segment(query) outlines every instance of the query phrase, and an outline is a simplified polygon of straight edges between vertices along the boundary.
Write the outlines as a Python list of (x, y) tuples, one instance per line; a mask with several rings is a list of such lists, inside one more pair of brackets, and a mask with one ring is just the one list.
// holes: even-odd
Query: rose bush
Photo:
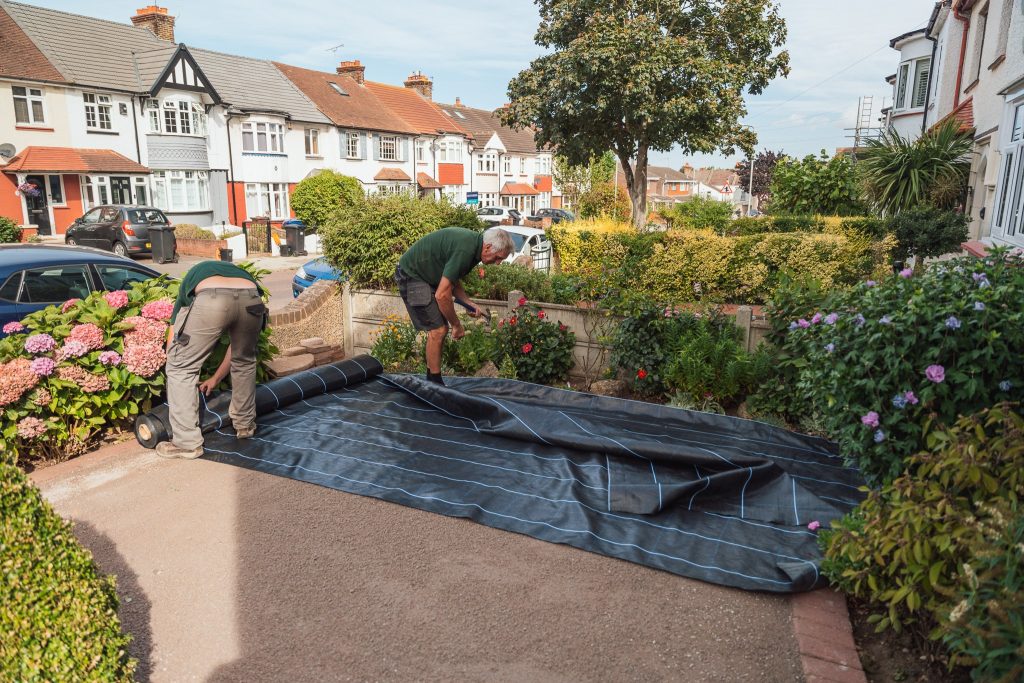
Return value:
[(518, 379), (539, 384), (548, 384), (565, 379), (573, 363), (573, 351), (576, 336), (563, 324), (551, 320), (544, 310), (532, 307), (526, 299), (522, 298), (508, 316), (498, 321), (495, 333), (495, 359), (499, 365), (510, 359)]

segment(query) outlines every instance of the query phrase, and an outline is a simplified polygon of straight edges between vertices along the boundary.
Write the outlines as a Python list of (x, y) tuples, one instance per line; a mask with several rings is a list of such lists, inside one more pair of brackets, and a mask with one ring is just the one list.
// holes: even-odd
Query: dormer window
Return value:
[(206, 136), (207, 128), (207, 115), (202, 104), (183, 99), (173, 98), (167, 98), (162, 101), (153, 98), (146, 101), (147, 120), (150, 133), (172, 135)]

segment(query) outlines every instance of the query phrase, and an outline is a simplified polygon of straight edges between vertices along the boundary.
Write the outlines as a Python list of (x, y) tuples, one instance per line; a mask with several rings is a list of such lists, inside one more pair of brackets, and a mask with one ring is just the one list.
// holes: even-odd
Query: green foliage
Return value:
[(895, 130), (886, 131), (879, 140), (868, 140), (868, 149), (861, 153), (861, 172), (867, 197), (877, 211), (886, 215), (895, 215), (923, 204), (930, 204), (942, 209), (954, 209), (962, 199), (970, 167), (969, 155), (973, 148), (973, 131), (961, 131), (959, 120), (950, 119), (915, 139), (904, 138)]
[(394, 289), (394, 272), (400, 257), (420, 237), (443, 227), (455, 226), (478, 230), (482, 227), (475, 213), (467, 207), (454, 205), (445, 199), (438, 201), (401, 194), (387, 196), (373, 195), (362, 201), (344, 206), (327, 219), (320, 231), (325, 256), (332, 266), (350, 274), (350, 280), (354, 287)]
[(15, 243), (20, 241), (21, 235), (21, 229), (16, 222), (11, 219), (4, 216), (0, 216), (0, 243)]
[(1008, 683), (1024, 679), (1024, 511), (1006, 499), (1000, 498), (982, 507), (983, 517), (976, 521), (981, 533), (967, 540), (969, 561), (958, 574), (958, 594), (963, 597), (946, 615), (941, 633), (944, 643), (953, 652), (956, 663), (972, 665), (972, 680), (977, 681), (1000, 681)]
[(404, 371), (410, 371), (414, 369), (421, 363), (417, 354), (418, 346), (417, 342), (418, 332), (411, 323), (396, 316), (389, 316), (384, 322), (380, 329), (372, 333), (373, 341), (370, 354), (382, 364), (385, 372)]
[(906, 260), (912, 256), (916, 257), (916, 270), (920, 271), (923, 267), (923, 258), (935, 257), (959, 250), (960, 244), (968, 238), (968, 219), (963, 213), (926, 206), (919, 206), (899, 213), (890, 219), (889, 226), (897, 241), (897, 245), (894, 255), (901, 260)]
[(616, 187), (612, 182), (594, 182), (589, 189), (580, 195), (575, 206), (577, 217), (583, 219), (609, 219), (617, 221), (626, 221), (630, 219), (631, 207), (629, 197), (624, 188)]
[(89, 552), (79, 545), (69, 524), (61, 519), (17, 467), (0, 460), (0, 564), (4, 578), (0, 583), (0, 679), (11, 681), (131, 681), (136, 662), (125, 654), (130, 637), (123, 633), (116, 612), (118, 605), (113, 578), (100, 575)]
[(554, 156), (553, 175), (554, 182), (560, 189), (569, 206), (578, 211), (579, 197), (589, 192), (594, 185), (613, 182), (616, 164), (614, 155), (609, 151), (599, 156), (591, 159), (587, 163), (574, 165), (562, 156)]
[(297, 184), (290, 198), (291, 206), (297, 217), (309, 226), (319, 227), (325, 225), (330, 217), (341, 209), (361, 203), (365, 196), (360, 182), (355, 178), (329, 170), (323, 170), (318, 174), (304, 179)]
[[(819, 301), (817, 306), (788, 318), (772, 312), (780, 351), (794, 375), (781, 375), (777, 383), (794, 392), (789, 415), (799, 418), (820, 416), (823, 427), (872, 483), (889, 481), (903, 470), (905, 458), (921, 447), (924, 424), (929, 418), (951, 425), (959, 415), (972, 413), (1003, 400), (1018, 400), (1024, 387), (1024, 362), (1019, 352), (1024, 346), (1024, 270), (1021, 257), (1005, 250), (994, 250), (985, 259), (960, 258), (932, 266), (920, 277), (891, 277), (875, 287), (866, 283), (846, 292), (834, 292)], [(810, 298), (793, 297), (801, 305), (809, 305)], [(935, 365), (930, 378), (925, 371)]]
[(453, 374), (470, 376), (475, 374), (486, 363), (494, 360), (496, 353), (496, 335), (486, 322), (469, 319), (464, 321), (465, 336), (457, 340), (447, 340), (443, 348), (442, 367)]
[(218, 239), (212, 231), (201, 228), (194, 224), (182, 223), (175, 226), (174, 234), (176, 239), (188, 239), (211, 240)]
[(509, 292), (520, 290), (528, 299), (550, 303), (571, 304), (576, 302), (573, 285), (564, 277), (551, 277), (545, 273), (520, 266), (503, 263), (499, 264), (479, 266), (461, 281), (468, 296), (479, 299), (506, 300)]
[(671, 209), (660, 212), (661, 216), (666, 219), (670, 227), (689, 229), (705, 229), (721, 232), (725, 231), (730, 225), (732, 221), (733, 206), (731, 203), (714, 200), (708, 198), (694, 197), (688, 201), (674, 204)]
[(695, 319), (691, 314), (674, 315), (673, 310), (648, 297), (637, 294), (628, 293), (615, 302), (613, 312), (622, 318), (611, 334), (611, 349), (610, 362), (612, 369), (621, 376), (630, 380), (636, 393), (647, 396), (664, 394), (667, 389), (665, 371), (672, 356), (675, 340), (680, 337), (684, 328), (693, 324)]
[(862, 215), (867, 212), (860, 199), (860, 189), (852, 161), (846, 155), (839, 155), (829, 158), (823, 150), (820, 156), (808, 155), (801, 160), (785, 159), (779, 161), (775, 169), (771, 187), (771, 204), (765, 209), (773, 213), (837, 215), (842, 216)]
[[(1009, 531), (1008, 523), (1021, 517), (1019, 505), (1024, 492), (1024, 420), (1006, 404), (958, 420), (952, 428), (944, 429), (930, 421), (924, 449), (908, 460), (906, 472), (879, 490), (872, 490), (858, 508), (820, 536), (824, 552), (823, 573), (846, 593), (867, 599), (884, 611), (871, 617), (879, 632), (888, 628), (899, 630), (923, 615), (941, 624), (931, 637), (942, 636), (942, 622), (948, 623), (950, 608), (959, 602), (963, 583), (968, 585), (968, 593), (981, 587), (969, 578), (977, 573), (974, 555), (987, 530), (998, 530), (993, 553), (987, 558), (995, 564), (1019, 556), (1019, 548), (1000, 558), (1001, 533)], [(1013, 624), (995, 624), (970, 646), (982, 655), (987, 647), (995, 646), (990, 654), (1005, 660), (1013, 652), (999, 651), (998, 632), (1011, 633)], [(965, 623), (963, 613), (951, 621), (958, 630), (983, 615), (975, 610)], [(1008, 577), (996, 573), (986, 576), (986, 592)], [(1020, 603), (1020, 592), (1003, 597), (1002, 608)], [(984, 606), (969, 602), (963, 609), (984, 610)], [(1008, 587), (1012, 589), (1021, 585), (1016, 574)], [(956, 630), (951, 639), (972, 637)], [(1020, 635), (1020, 613), (1016, 614), (1017, 639)]]
[(576, 336), (562, 324), (551, 320), (545, 311), (530, 306), (524, 298), (509, 315), (498, 322), (495, 332), (495, 357), (501, 359), (503, 366), (506, 359), (511, 359), (517, 379), (539, 384), (548, 384), (565, 379), (573, 363), (573, 350)]
[[(534, 39), (544, 52), (510, 82), (508, 92), (512, 105), (501, 113), (506, 124), (535, 130), (538, 145), (552, 145), (573, 164), (583, 164), (610, 149), (623, 164), (633, 205), (633, 222), (640, 228), (646, 223), (645, 171), (650, 149), (667, 151), (678, 144), (684, 153), (720, 151), (729, 156), (738, 147), (751, 152), (757, 138), (749, 127), (739, 124), (746, 111), (742, 93), (759, 94), (773, 78), (788, 73), (788, 52), (778, 50), (785, 41), (785, 22), (770, 0), (695, 0), (685, 3), (665, 3), (652, 0), (595, 3), (590, 0), (538, 0), (541, 22)], [(634, 159), (639, 172), (635, 178), (631, 171)]]
[(764, 150), (758, 153), (753, 163), (753, 183), (751, 183), (751, 163), (749, 158), (738, 163), (736, 167), (739, 186), (745, 190), (750, 191), (763, 203), (770, 198), (770, 190), (775, 169), (779, 161), (787, 157), (783, 151), (776, 152)]

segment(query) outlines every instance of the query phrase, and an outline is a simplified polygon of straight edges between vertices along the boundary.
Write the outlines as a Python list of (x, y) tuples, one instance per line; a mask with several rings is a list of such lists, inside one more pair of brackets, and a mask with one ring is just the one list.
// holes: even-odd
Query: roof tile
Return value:
[(386, 106), (393, 112), (408, 123), (417, 133), (435, 135), (442, 133), (466, 134), (465, 130), (453, 119), (444, 115), (433, 103), (409, 88), (370, 81), (366, 81), (366, 87)]
[(539, 194), (532, 186), (522, 183), (507, 182), (502, 188), (500, 192), (501, 195), (535, 195)]
[(374, 176), (374, 180), (381, 181), (397, 181), (408, 182), (412, 180), (405, 171), (399, 168), (391, 167), (384, 167)]
[(65, 82), (65, 78), (34, 43), (0, 3), (0, 66), (0, 77), (19, 78), (58, 82)]
[(148, 168), (114, 151), (106, 149), (91, 149), (60, 147), (27, 146), (4, 166), (0, 166), (1, 172), (38, 172), (83, 173), (103, 172), (110, 173), (151, 173)]

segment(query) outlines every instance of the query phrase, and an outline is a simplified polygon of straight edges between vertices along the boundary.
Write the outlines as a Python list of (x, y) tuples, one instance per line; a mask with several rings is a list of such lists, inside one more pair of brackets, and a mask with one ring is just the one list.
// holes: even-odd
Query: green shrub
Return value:
[(809, 413), (820, 415), (825, 429), (871, 482), (886, 482), (901, 472), (906, 458), (921, 447), (923, 424), (931, 417), (951, 425), (959, 415), (970, 414), (1002, 400), (1018, 400), (1024, 387), (1024, 362), (1019, 350), (1024, 347), (1024, 316), (1019, 305), (1024, 298), (1024, 270), (1021, 257), (1004, 250), (995, 250), (984, 259), (960, 258), (930, 267), (922, 277), (891, 277), (874, 287), (869, 282), (849, 291), (830, 294), (811, 317), (775, 321), (788, 324), (781, 350), (800, 364), (794, 386), (801, 399), (810, 402)]
[(616, 186), (609, 182), (599, 182), (594, 184), (581, 194), (575, 207), (579, 219), (609, 219), (619, 221), (629, 221), (631, 216), (632, 206), (625, 188)]
[[(576, 299), (568, 300), (563, 295), (556, 292), (554, 286), (555, 280), (542, 271), (538, 271), (520, 266), (502, 263), (491, 265), (480, 266), (463, 278), (462, 283), (467, 294), (474, 298), (498, 300), (506, 300), (509, 292), (520, 290), (528, 299), (550, 303), (575, 303)], [(562, 277), (559, 281), (565, 293), (565, 288)]]
[[(867, 599), (884, 611), (871, 617), (879, 631), (889, 628), (899, 630), (922, 615), (940, 623), (947, 619), (951, 607), (959, 601), (958, 586), (964, 582), (964, 564), (972, 564), (982, 528), (1006, 528), (1006, 514), (1021, 515), (1019, 504), (1024, 492), (1024, 420), (1007, 405), (1002, 405), (959, 420), (950, 430), (930, 422), (925, 449), (911, 457), (903, 474), (879, 490), (872, 490), (858, 508), (820, 535), (824, 550), (823, 573), (846, 593)], [(932, 637), (940, 637), (942, 630), (932, 632)]]
[(332, 266), (350, 274), (350, 280), (354, 287), (386, 289), (394, 289), (394, 272), (401, 255), (419, 238), (442, 227), (455, 226), (480, 230), (481, 224), (475, 213), (466, 207), (456, 206), (446, 200), (438, 201), (399, 194), (386, 196), (374, 195), (363, 201), (344, 206), (329, 217), (319, 231), (325, 256)]
[(373, 340), (370, 354), (380, 362), (386, 372), (403, 371), (413, 371), (424, 362), (417, 356), (418, 344), (418, 332), (410, 322), (397, 316), (388, 316), (380, 328), (371, 334)]
[(21, 235), (21, 229), (15, 221), (4, 216), (0, 216), (0, 243), (15, 243), (20, 241)]
[(113, 578), (100, 576), (89, 552), (78, 544), (68, 523), (61, 519), (17, 467), (0, 460), (0, 569), (4, 577), (0, 584), (0, 679), (11, 681), (130, 681), (136, 663), (125, 654), (130, 637), (123, 633), (116, 612), (118, 605)]
[(696, 318), (690, 314), (674, 315), (673, 310), (649, 297), (630, 292), (614, 303), (613, 311), (622, 318), (611, 333), (610, 367), (620, 376), (632, 382), (634, 391), (642, 395), (661, 395), (667, 391), (665, 372), (672, 353), (674, 343), (685, 327), (694, 325)]
[(548, 384), (565, 379), (573, 363), (573, 350), (575, 343), (575, 335), (559, 322), (552, 321), (544, 310), (533, 308), (524, 297), (508, 316), (499, 321), (495, 333), (495, 356), (501, 365), (505, 364), (506, 359), (510, 359), (515, 368), (516, 377), (521, 380), (539, 384)]
[(175, 226), (174, 232), (176, 239), (188, 239), (211, 240), (218, 239), (212, 231), (201, 228), (194, 224), (182, 223)]
[(342, 208), (361, 203), (365, 196), (361, 183), (355, 178), (329, 170), (324, 170), (316, 175), (305, 178), (297, 184), (290, 198), (291, 206), (296, 216), (311, 228), (325, 225), (330, 217)]
[(730, 225), (734, 208), (731, 203), (699, 197), (695, 197), (687, 201), (674, 204), (670, 210), (660, 212), (661, 216), (668, 221), (670, 227), (687, 229), (723, 231)]
[[(443, 348), (442, 367), (451, 374), (472, 376), (487, 362), (493, 362), (496, 356), (496, 336), (494, 332), (486, 322), (470, 319), (465, 319), (464, 324), (465, 335), (460, 339), (456, 340), (448, 339)], [(423, 351), (425, 354), (425, 342)]]
[(960, 244), (968, 238), (968, 217), (963, 213), (926, 206), (921, 206), (896, 214), (889, 222), (889, 229), (895, 236), (897, 243), (894, 255), (898, 260), (906, 260), (912, 256), (916, 257), (915, 271), (921, 272), (924, 258), (941, 256), (948, 253), (960, 251)]
[(848, 216), (864, 215), (868, 212), (861, 199), (861, 189), (852, 160), (843, 154), (829, 158), (823, 150), (820, 156), (808, 155), (801, 160), (784, 158), (776, 164), (771, 184), (771, 200), (766, 209), (772, 214), (814, 214)]
[(889, 233), (889, 229), (886, 221), (876, 217), (847, 217), (842, 219), (841, 224), (842, 229), (848, 231), (854, 231), (871, 237), (878, 240), (885, 238)]

